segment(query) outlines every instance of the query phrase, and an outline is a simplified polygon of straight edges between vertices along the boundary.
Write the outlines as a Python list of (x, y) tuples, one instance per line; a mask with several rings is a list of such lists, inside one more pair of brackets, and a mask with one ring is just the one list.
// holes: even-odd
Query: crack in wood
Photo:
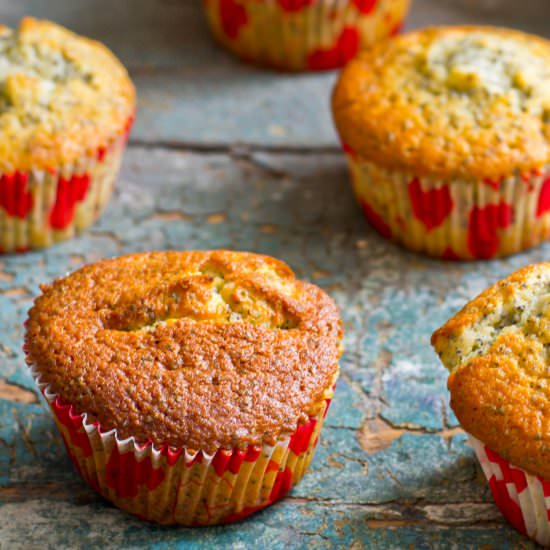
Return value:
[[(346, 382), (355, 392), (358, 398), (363, 404), (362, 410), (368, 411), (374, 415), (380, 410), (387, 405), (387, 403), (382, 396), (371, 394), (363, 388), (361, 384), (353, 379), (342, 367), (341, 369), (340, 378)], [(329, 423), (328, 425), (335, 428), (339, 428), (339, 426), (333, 426)], [(344, 426), (341, 427), (344, 429), (349, 429)], [(357, 428), (350, 428), (352, 429), (357, 430)]]
[(0, 290), (0, 295), (8, 297), (30, 296), (31, 294), (30, 290), (27, 288), (23, 286), (15, 286), (17, 287), (12, 287), (4, 290)]
[(26, 426), (24, 423), (19, 413), (16, 409), (12, 409), (12, 414), (19, 429), (19, 433), (23, 442), (25, 446), (28, 450), (35, 458), (39, 458), (39, 453), (36, 447), (35, 443), (31, 437), (32, 422), (33, 414), (25, 416), (26, 422)]
[(38, 403), (38, 397), (34, 392), (23, 387), (17, 384), (8, 382), (0, 379), (0, 399), (15, 402), (29, 404), (34, 404)]
[(1, 343), (0, 344), (0, 353), (4, 355), (6, 358), (10, 359), (14, 359), (17, 357), (17, 353), (6, 345)]
[(272, 224), (263, 224), (259, 226), (259, 231), (264, 234), (273, 234), (277, 233), (279, 229), (276, 225)]
[(464, 433), (460, 427), (446, 428), (439, 430), (432, 430), (419, 426), (408, 425), (402, 426), (393, 424), (381, 415), (373, 419), (367, 419), (363, 425), (358, 431), (357, 438), (362, 449), (369, 454), (373, 454), (387, 448), (396, 440), (405, 434), (420, 435), (438, 435), (447, 441), (456, 435)]
[[(313, 504), (330, 509), (337, 507), (341, 509), (360, 510), (364, 512), (367, 525), (372, 528), (397, 527), (407, 525), (423, 526), (429, 524), (434, 524), (444, 527), (450, 527), (463, 525), (476, 526), (485, 526), (500, 525), (504, 522), (497, 508), (490, 502), (434, 503), (398, 501), (391, 501), (383, 503), (353, 502), (338, 499), (318, 498), (308, 498), (288, 496), (284, 500), (290, 504), (307, 509)], [(80, 481), (65, 480), (61, 483), (44, 483), (40, 485), (23, 483), (0, 488), (0, 502), (22, 503), (32, 499), (48, 498), (53, 501), (77, 501), (81, 504), (102, 501), (101, 497)]]
[(277, 155), (291, 154), (304, 155), (328, 155), (332, 154), (341, 156), (342, 152), (340, 147), (336, 145), (320, 145), (316, 146), (290, 145), (262, 144), (243, 142), (239, 143), (210, 142), (206, 143), (202, 142), (188, 141), (156, 140), (148, 141), (136, 138), (130, 138), (128, 146), (131, 148), (160, 149), (194, 153), (204, 153), (225, 154), (235, 157), (243, 157), (250, 161), (249, 155), (253, 153), (267, 153)]
[(222, 213), (212, 213), (207, 216), (206, 221), (209, 224), (215, 224), (213, 225), (220, 224), (226, 222), (227, 218), (226, 214)]
[(69, 256), (69, 263), (73, 265), (80, 265), (84, 263), (85, 262), (85, 258), (83, 255), (79, 254), (73, 254)]
[(179, 210), (173, 210), (175, 211), (167, 210), (160, 210), (155, 212), (150, 216), (148, 217), (146, 221), (157, 220), (164, 222), (180, 221), (184, 221), (188, 222), (193, 220), (193, 216)]
[(396, 501), (390, 501), (385, 503), (351, 502), (336, 499), (304, 498), (289, 496), (286, 500), (293, 503), (307, 505), (314, 503), (319, 506), (330, 508), (335, 507), (362, 510), (366, 515), (365, 520), (369, 526), (373, 528), (396, 527), (408, 525), (422, 526), (428, 523), (448, 527), (463, 525), (468, 526), (492, 526), (504, 523), (504, 519), (495, 505), (490, 502), (440, 502), (436, 503)]
[(0, 281), (5, 282), (12, 282), (15, 276), (13, 273), (8, 272), (1, 270), (0, 271)]
[[(372, 529), (378, 529), (397, 528), (411, 526), (424, 526), (433, 525), (433, 520), (427, 518), (418, 520), (414, 519), (376, 520), (366, 520), (366, 525)], [(498, 528), (505, 522), (503, 521), (476, 521), (471, 519), (461, 524), (453, 523), (438, 524), (439, 526), (452, 527), (459, 525), (466, 525), (471, 527)]]
[(118, 248), (122, 248), (124, 244), (122, 237), (117, 234), (113, 231), (106, 231), (92, 228), (88, 232), (88, 234), (96, 238), (103, 238), (108, 239), (114, 242), (114, 243)]
[(100, 496), (82, 482), (73, 482), (65, 480), (61, 483), (46, 483), (39, 485), (23, 483), (4, 487), (0, 487), (0, 502), (4, 503), (13, 502), (11, 503), (24, 502), (31, 499), (51, 497), (57, 499), (64, 500), (77, 498), (81, 501), (86, 499), (90, 502), (102, 500)]

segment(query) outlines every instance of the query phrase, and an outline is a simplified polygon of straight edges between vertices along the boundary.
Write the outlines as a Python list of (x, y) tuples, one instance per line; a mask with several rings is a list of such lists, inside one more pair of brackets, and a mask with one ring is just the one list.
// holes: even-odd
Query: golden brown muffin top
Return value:
[(338, 370), (342, 329), (337, 308), (332, 299), (317, 286), (296, 280), (289, 266), (275, 259), (250, 253), (223, 251), (169, 252), (134, 254), (89, 265), (44, 287), (30, 312), (25, 339), (29, 364), (35, 365), (42, 381), (79, 411), (93, 415), (105, 429), (116, 428), (120, 436), (206, 451), (251, 444), (274, 443), (280, 435), (290, 433), (322, 409), (325, 391), (330, 390)]
[(86, 156), (94, 156), (100, 148), (107, 146), (124, 132), (135, 108), (135, 91), (125, 69), (109, 50), (100, 43), (81, 37), (51, 22), (37, 20), (27, 17), (22, 20), (16, 31), (0, 25), (0, 171), (5, 172), (55, 168), (73, 163)]
[(492, 178), (539, 169), (550, 161), (550, 43), (540, 38), (515, 31), (490, 27), (460, 26), (431, 28), (409, 33), (377, 44), (371, 49), (362, 53), (344, 69), (334, 90), (332, 103), (335, 122), (343, 142), (361, 157), (387, 167), (411, 171), (418, 175), (442, 177)]
[(543, 263), (521, 269), (488, 289), (469, 303), (432, 336), (432, 344), (446, 367), (450, 370), (448, 385), (451, 395), (451, 405), (463, 428), (508, 460), (533, 474), (550, 479), (550, 372), (549, 368), (550, 332), (550, 263)]

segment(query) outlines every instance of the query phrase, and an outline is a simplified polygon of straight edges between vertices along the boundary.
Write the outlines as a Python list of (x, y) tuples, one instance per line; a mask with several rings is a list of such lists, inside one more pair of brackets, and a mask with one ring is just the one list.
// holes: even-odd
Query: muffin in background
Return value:
[(0, 25), (0, 81), (2, 85), (0, 120), (0, 252), (6, 253), (43, 247), (67, 238), (89, 225), (97, 218), (110, 196), (135, 111), (135, 91), (125, 69), (109, 50), (99, 43), (79, 36), (53, 23), (27, 17), (22, 20), (17, 31)]
[(279, 500), (301, 479), (312, 457), (337, 378), (342, 330), (337, 307), (329, 296), (314, 285), (298, 281), (287, 265), (268, 256), (228, 251), (154, 252), (130, 255), (89, 265), (42, 288), (43, 292), (36, 300), (26, 325), (25, 350), (32, 373), (51, 408), (69, 454), (84, 479), (103, 496), (121, 508), (143, 518), (165, 524), (208, 525), (236, 521)]
[(515, 528), (545, 546), (550, 545), (550, 460), (550, 387), (548, 375), (548, 345), (550, 341), (550, 262), (523, 268), (495, 284), (469, 303), (432, 336), (432, 344), (450, 373), (448, 384), (451, 396), (451, 406), (463, 428), (469, 435), (498, 507)]
[(378, 232), (412, 250), (440, 258), (461, 260), (497, 258), (518, 252), (545, 241), (550, 234), (550, 45), (546, 40), (515, 31), (488, 27), (464, 26), (430, 28), (406, 34), (380, 44), (361, 54), (344, 69), (334, 90), (332, 101), (334, 119), (348, 160), (354, 190), (366, 216)]
[(331, 69), (343, 66), (362, 49), (381, 39), (398, 32), (409, 8), (410, 0), (346, 0), (338, 2), (325, 0), (203, 0), (203, 4), (212, 33), (219, 42), (235, 54), (248, 61), (278, 69), (298, 71), (309, 70), (315, 71)]

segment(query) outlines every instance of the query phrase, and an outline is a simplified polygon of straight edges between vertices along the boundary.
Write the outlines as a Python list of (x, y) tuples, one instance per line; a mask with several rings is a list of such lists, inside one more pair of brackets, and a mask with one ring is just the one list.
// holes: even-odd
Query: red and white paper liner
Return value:
[(530, 474), (524, 470), (511, 464), (474, 437), (469, 434), (469, 438), (489, 484), (496, 504), (508, 521), (512, 524), (515, 529), (546, 547), (550, 547), (550, 482)]
[(343, 66), (363, 48), (382, 38), (398, 32), (409, 7), (411, 0), (204, 0), (203, 4), (211, 30), (216, 39), (231, 51), (246, 60), (284, 70), (326, 70)]
[(73, 165), (50, 171), (38, 170), (0, 174), (0, 253), (22, 252), (31, 249), (41, 248), (69, 238), (90, 225), (97, 219), (110, 197), (119, 169), (131, 123), (130, 119), (124, 133), (106, 147), (98, 150), (94, 156), (83, 158)]
[(525, 174), (513, 175), (495, 180), (441, 180), (384, 168), (361, 158), (348, 147), (344, 146), (350, 170), (354, 191), (365, 215), (372, 225), (382, 236), (395, 241), (413, 251), (448, 260), (469, 260), (498, 258), (519, 252), (541, 243), (550, 237), (550, 168)]
[(65, 403), (41, 381), (35, 367), (31, 367), (31, 373), (49, 405), (70, 457), (79, 472), (92, 488), (118, 507), (143, 519), (164, 524), (178, 524), (190, 526), (212, 525), (237, 521), (276, 502), (287, 494), (293, 486), (299, 482), (311, 461), (333, 393), (333, 386), (325, 392), (324, 402), (319, 414), (297, 429), (293, 434), (282, 439), (274, 445), (250, 446), (243, 449), (220, 449), (212, 454), (188, 449), (154, 445), (151, 441), (140, 443), (133, 438), (119, 439), (116, 430), (105, 431), (90, 415), (77, 412), (72, 405)]

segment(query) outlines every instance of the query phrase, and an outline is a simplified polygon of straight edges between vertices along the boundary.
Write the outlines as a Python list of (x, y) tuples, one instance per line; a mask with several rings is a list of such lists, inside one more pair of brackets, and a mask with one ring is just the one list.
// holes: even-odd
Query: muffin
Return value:
[(303, 475), (311, 459), (336, 382), (342, 330), (337, 308), (331, 298), (316, 286), (296, 280), (288, 265), (269, 257), (243, 252), (217, 251), (179, 252), (172, 251), (134, 254), (89, 265), (42, 288), (26, 322), (25, 351), (32, 373), (50, 406), (69, 453), (81, 476), (96, 490), (120, 508), (162, 524), (207, 525), (235, 521), (282, 498)]
[(468, 304), (432, 336), (432, 344), (450, 373), (448, 384), (451, 396), (451, 406), (464, 429), (469, 435), (488, 481), (496, 503), (515, 528), (546, 546), (550, 545), (550, 502), (547, 498), (550, 493), (550, 387), (548, 375), (548, 345), (550, 341), (550, 262), (521, 269), (488, 289)]
[(269, 0), (265, 1), (249, 0), (203, 0), (203, 4), (212, 33), (219, 42), (231, 51), (246, 60), (284, 70), (325, 70), (342, 66), (357, 54), (359, 50), (377, 40), (398, 32), (409, 7), (410, 0), (347, 0), (336, 2), (329, 0)]
[(526, 249), (547, 239), (550, 234), (550, 176), (548, 167), (550, 152), (550, 42), (516, 31), (486, 27), (464, 26), (425, 29), (400, 36), (375, 46), (359, 56), (344, 69), (334, 90), (332, 102), (334, 118), (349, 164), (354, 190), (366, 216), (378, 232), (412, 250), (441, 258), (463, 260), (501, 257)]
[(110, 196), (135, 110), (135, 92), (126, 70), (102, 44), (78, 36), (51, 22), (24, 18), (16, 31), (0, 25), (0, 251), (5, 253), (43, 247), (72, 236), (95, 220)]

